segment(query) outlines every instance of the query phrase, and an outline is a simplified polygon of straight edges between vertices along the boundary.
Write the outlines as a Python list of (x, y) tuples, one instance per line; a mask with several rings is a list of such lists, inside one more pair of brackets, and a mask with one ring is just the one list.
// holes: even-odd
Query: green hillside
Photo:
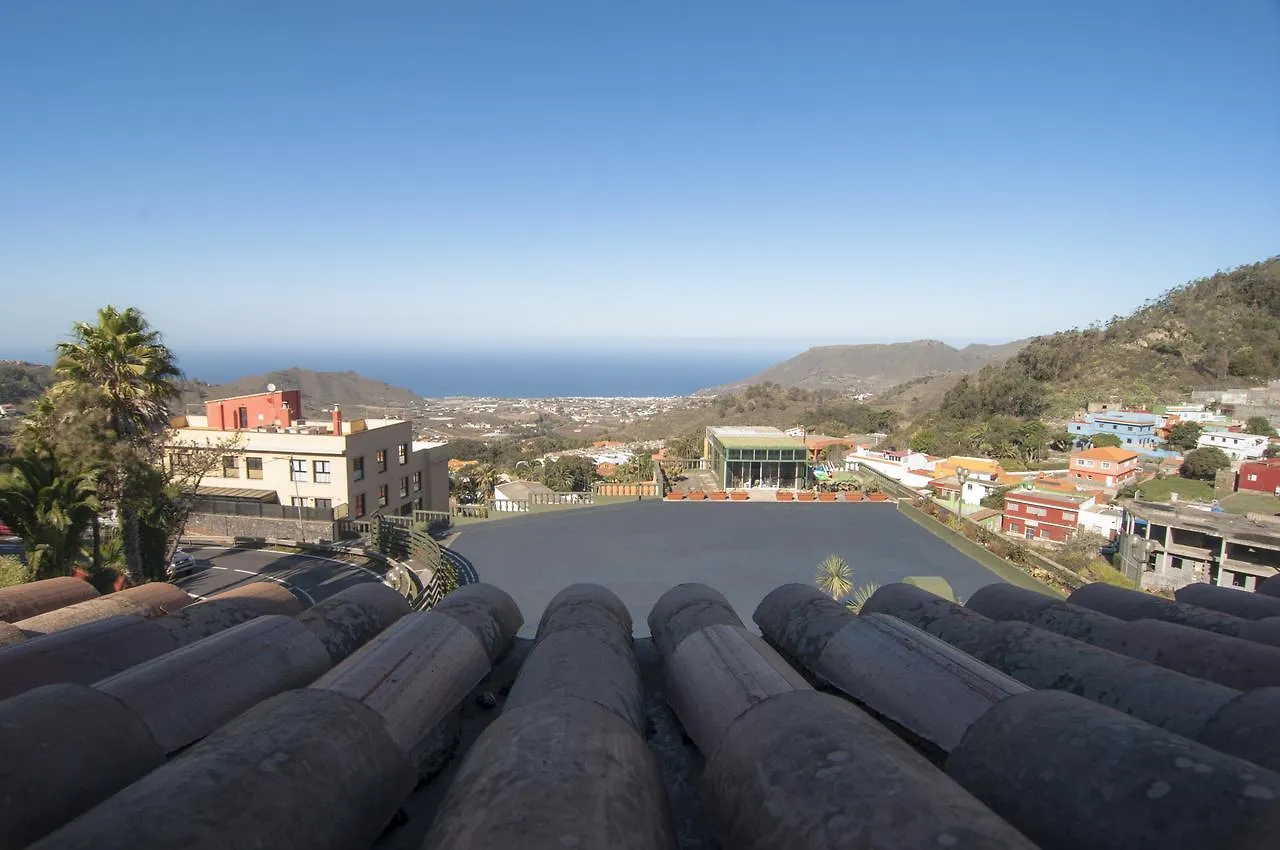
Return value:
[(1119, 316), (1085, 329), (1075, 329), (1033, 339), (1022, 351), (1002, 365), (989, 367), (956, 383), (944, 396), (937, 412), (949, 419), (969, 420), (999, 414), (1021, 417), (1064, 415), (1092, 400), (1117, 399), (1132, 405), (1177, 401), (1193, 390), (1259, 384), (1280, 377), (1280, 256), (1224, 272), (1171, 289), (1126, 317)]

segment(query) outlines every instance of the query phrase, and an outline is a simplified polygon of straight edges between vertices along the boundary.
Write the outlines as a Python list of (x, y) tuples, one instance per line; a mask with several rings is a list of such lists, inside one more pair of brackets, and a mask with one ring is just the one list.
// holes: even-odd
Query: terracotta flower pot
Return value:
[(665, 498), (668, 500), (685, 500), (685, 493), (678, 491), (669, 491)]
[(698, 490), (692, 490), (687, 492), (687, 500), (696, 501), (705, 499), (706, 494), (702, 491)]
[(858, 502), (863, 500), (863, 493), (860, 491), (846, 491), (844, 495), (846, 501), (851, 502)]
[(776, 500), (780, 502), (788, 502), (793, 501), (793, 493), (790, 491), (781, 490), (776, 493)]
[(734, 491), (730, 493), (730, 499), (734, 501), (743, 501), (749, 499), (749, 494), (744, 491)]
[(724, 491), (712, 491), (709, 495), (710, 500), (719, 501), (728, 500), (728, 494)]
[(866, 495), (869, 500), (879, 502), (886, 501), (888, 498), (887, 494), (881, 493), (871, 493)]
[(834, 492), (822, 492), (818, 494), (818, 501), (827, 502), (833, 502), (837, 500), (838, 494)]
[(811, 502), (816, 500), (816, 493), (805, 491), (807, 492), (801, 492), (797, 494), (797, 499), (800, 501)]

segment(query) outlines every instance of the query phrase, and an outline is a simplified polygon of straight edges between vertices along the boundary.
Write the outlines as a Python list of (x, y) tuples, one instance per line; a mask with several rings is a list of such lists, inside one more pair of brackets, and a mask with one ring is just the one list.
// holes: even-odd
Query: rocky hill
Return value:
[(1032, 339), (1013, 359), (958, 380), (946, 393), (937, 412), (945, 418), (963, 421), (996, 414), (1021, 417), (1065, 414), (1091, 400), (1113, 400), (1137, 406), (1184, 400), (1191, 391), (1257, 385), (1280, 377), (1280, 256), (1265, 261), (1222, 272), (1173, 288), (1127, 316), (1115, 316), (1107, 322)]
[(302, 391), (304, 416), (319, 417), (334, 404), (338, 404), (352, 416), (381, 416), (385, 414), (405, 415), (406, 409), (421, 405), (421, 398), (412, 391), (377, 380), (364, 377), (353, 371), (337, 372), (320, 372), (294, 367), (258, 375), (249, 376), (221, 385), (213, 385), (195, 381), (186, 383), (181, 400), (184, 405), (201, 403), (209, 399), (264, 392), (270, 383), (281, 389), (298, 389)]
[(758, 374), (733, 383), (700, 391), (700, 395), (715, 395), (737, 391), (749, 386), (769, 382), (788, 388), (795, 387), (803, 389), (877, 393), (904, 382), (926, 376), (972, 372), (990, 364), (1003, 362), (1026, 346), (1025, 340), (996, 345), (972, 344), (959, 349), (937, 340), (918, 340), (910, 342), (882, 344), (816, 346), (797, 356), (777, 364)]
[(0, 360), (0, 403), (13, 404), (21, 407), (39, 397), (52, 381), (52, 372), (48, 366), (17, 360)]

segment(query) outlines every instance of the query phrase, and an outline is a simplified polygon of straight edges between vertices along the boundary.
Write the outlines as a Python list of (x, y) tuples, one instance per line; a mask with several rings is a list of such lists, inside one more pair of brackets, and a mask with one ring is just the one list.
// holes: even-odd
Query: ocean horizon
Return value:
[(426, 398), (458, 397), (533, 398), (574, 397), (655, 397), (688, 396), (699, 390), (747, 378), (787, 357), (774, 352), (730, 353), (715, 351), (556, 351), (536, 350), (467, 354), (435, 352), (408, 354), (359, 352), (302, 354), (262, 353), (192, 353), (180, 356), (180, 364), (187, 377), (218, 385), (249, 376), (295, 367), (317, 371), (354, 371), (364, 377), (404, 388)]

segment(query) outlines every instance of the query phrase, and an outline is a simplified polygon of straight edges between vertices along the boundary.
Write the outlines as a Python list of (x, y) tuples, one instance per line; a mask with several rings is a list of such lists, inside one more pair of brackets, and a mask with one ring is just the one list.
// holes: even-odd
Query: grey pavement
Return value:
[(637, 637), (648, 636), (647, 614), (661, 594), (682, 582), (703, 582), (723, 592), (748, 627), (756, 630), (750, 616), (762, 598), (779, 585), (792, 582), (813, 583), (817, 564), (830, 553), (844, 556), (853, 569), (855, 586), (871, 582), (884, 585), (912, 575), (941, 576), (949, 581), (957, 595), (965, 599), (980, 587), (1003, 579), (899, 513), (893, 503), (700, 503), (649, 501), (544, 513), (466, 525), (450, 546), (473, 563), (481, 581), (499, 586), (515, 598), (527, 622), (520, 636), (532, 637), (545, 606), (558, 591), (574, 582), (595, 582), (610, 588), (629, 606)]
[(356, 584), (381, 581), (381, 577), (370, 570), (342, 562), (316, 556), (260, 550), (242, 550), (213, 547), (185, 546), (181, 549), (196, 558), (196, 569), (173, 583), (191, 595), (204, 598), (246, 583), (258, 581), (275, 581), (282, 584), (308, 604), (313, 604)]

